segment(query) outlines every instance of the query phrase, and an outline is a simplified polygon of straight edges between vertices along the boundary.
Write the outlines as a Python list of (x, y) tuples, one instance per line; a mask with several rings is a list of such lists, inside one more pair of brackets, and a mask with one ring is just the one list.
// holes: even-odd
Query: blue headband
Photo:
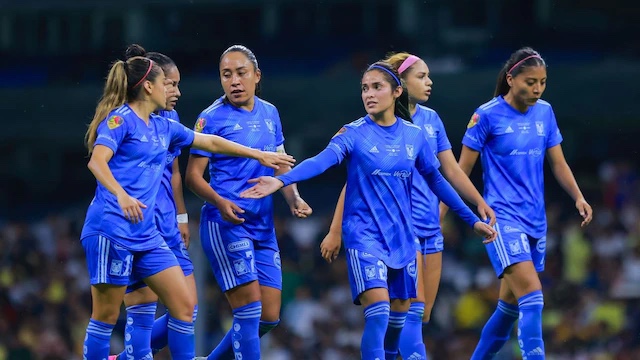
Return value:
[(386, 72), (391, 75), (394, 80), (396, 81), (397, 85), (397, 86), (401, 86), (401, 83), (397, 76), (391, 71), (388, 69), (382, 66), (378, 65), (371, 65), (368, 69), (368, 70), (375, 69), (382, 70)]

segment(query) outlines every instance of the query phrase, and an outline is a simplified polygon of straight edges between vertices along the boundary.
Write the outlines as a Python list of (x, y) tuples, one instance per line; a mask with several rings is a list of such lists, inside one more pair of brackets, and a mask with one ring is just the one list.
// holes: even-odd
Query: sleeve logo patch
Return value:
[(112, 130), (115, 129), (123, 124), (124, 120), (122, 117), (116, 115), (112, 115), (107, 121), (107, 124), (108, 128)]
[(203, 130), (206, 124), (206, 119), (204, 118), (199, 118), (196, 122), (194, 129), (196, 132), (201, 133)]
[(342, 128), (338, 130), (332, 138), (344, 133), (347, 131), (346, 127), (342, 127)]
[(473, 127), (478, 123), (480, 118), (478, 114), (476, 113), (474, 113), (469, 121), (467, 125), (467, 129), (469, 129)]

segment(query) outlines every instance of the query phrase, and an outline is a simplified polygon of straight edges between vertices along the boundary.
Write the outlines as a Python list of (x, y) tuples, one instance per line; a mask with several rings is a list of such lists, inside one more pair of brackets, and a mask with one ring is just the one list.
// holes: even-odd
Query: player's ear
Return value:
[(507, 75), (506, 73), (506, 78), (507, 84), (511, 87), (513, 87), (513, 77), (509, 72)]

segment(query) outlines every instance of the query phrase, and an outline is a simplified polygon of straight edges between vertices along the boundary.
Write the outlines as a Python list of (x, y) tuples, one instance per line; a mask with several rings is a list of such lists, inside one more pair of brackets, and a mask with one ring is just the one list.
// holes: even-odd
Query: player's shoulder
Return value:
[(219, 98), (201, 112), (199, 118), (205, 118), (212, 119), (219, 115), (225, 113), (228, 109), (229, 105), (223, 96)]
[(536, 105), (538, 105), (542, 107), (547, 107), (551, 108), (552, 107), (550, 103), (542, 99), (538, 99), (536, 103)]
[(130, 107), (125, 104), (117, 108), (110, 111), (105, 120), (108, 128), (112, 130), (123, 126), (126, 128), (133, 126), (135, 127), (137, 115), (133, 111)]
[(344, 127), (355, 129), (362, 128), (363, 126), (367, 124), (366, 119), (363, 117), (361, 117), (349, 123), (344, 125)]
[(548, 115), (552, 113), (554, 112), (550, 103), (544, 100), (540, 99), (539, 98), (533, 108), (538, 114)]
[(177, 111), (174, 109), (172, 110), (162, 110), (158, 112), (158, 115), (163, 117), (167, 119), (173, 120), (177, 122), (180, 122), (179, 116)]
[(433, 109), (423, 105), (419, 104), (416, 106), (417, 110), (413, 117), (414, 123), (418, 124), (425, 123), (441, 122), (440, 118), (437, 112)]
[(500, 109), (504, 102), (500, 97), (494, 97), (494, 98), (488, 101), (477, 107), (476, 111), (474, 112), (481, 116), (484, 115), (490, 115), (499, 109)]
[(422, 131), (421, 127), (412, 122), (409, 121), (402, 118), (397, 118), (400, 123), (400, 125), (405, 127), (413, 131)]
[(261, 104), (264, 108), (270, 111), (277, 111), (277, 110), (276, 106), (269, 102), (257, 96), (255, 96), (256, 102), (257, 103)]

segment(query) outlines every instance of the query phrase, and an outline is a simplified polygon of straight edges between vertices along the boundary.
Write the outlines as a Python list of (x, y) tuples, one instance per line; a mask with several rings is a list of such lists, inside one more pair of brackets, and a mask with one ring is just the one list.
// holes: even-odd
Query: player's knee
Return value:
[(195, 302), (190, 295), (185, 294), (179, 298), (179, 301), (176, 301), (169, 309), (171, 316), (179, 320), (187, 322), (191, 322), (193, 318), (193, 314), (195, 305)]
[(274, 322), (279, 321), (280, 317), (280, 309), (279, 307), (275, 308), (263, 303), (261, 318), (261, 321), (272, 322)]
[(94, 303), (94, 308), (92, 312), (91, 318), (109, 324), (114, 324), (117, 322), (120, 312), (120, 304), (116, 305), (114, 304), (101, 304), (97, 306)]

